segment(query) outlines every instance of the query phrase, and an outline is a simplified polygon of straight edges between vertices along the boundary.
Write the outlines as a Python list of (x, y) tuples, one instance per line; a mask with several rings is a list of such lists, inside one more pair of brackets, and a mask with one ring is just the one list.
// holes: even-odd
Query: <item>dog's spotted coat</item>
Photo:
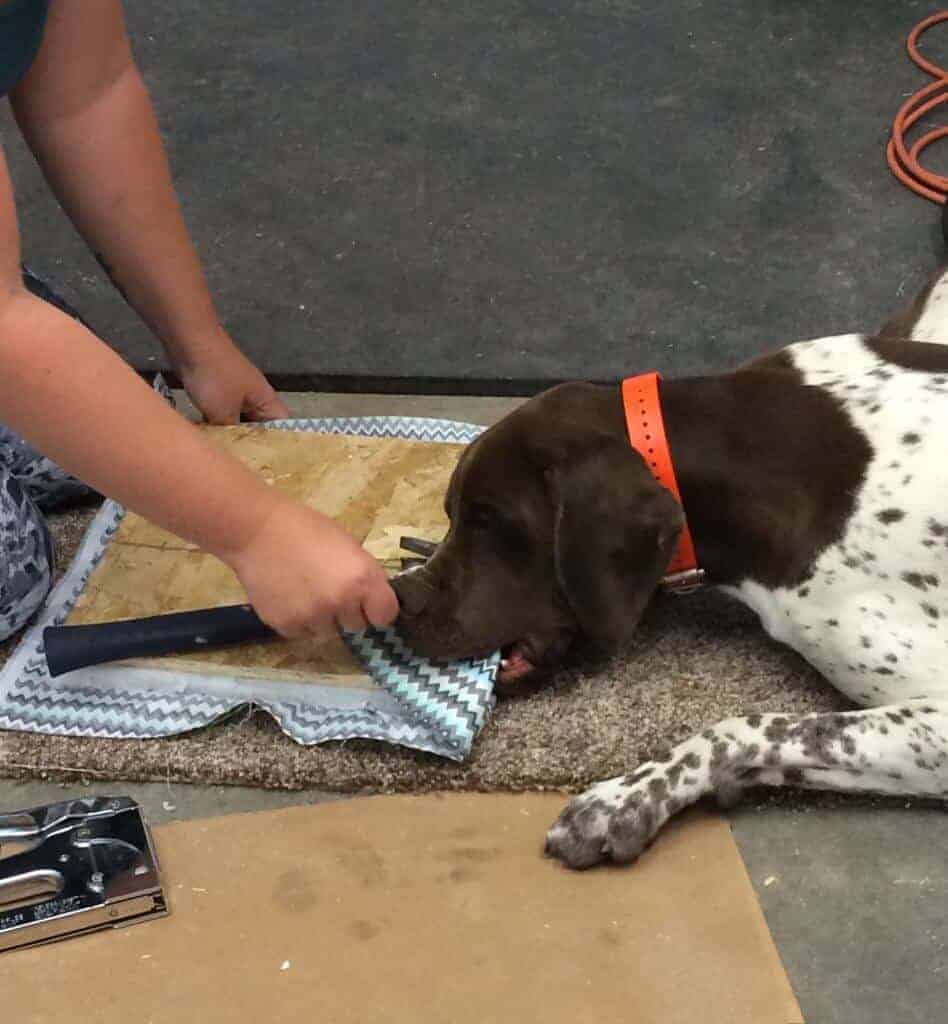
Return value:
[[(572, 801), (547, 835), (547, 851), (573, 867), (588, 867), (607, 859), (625, 863), (636, 859), (671, 815), (707, 795), (728, 804), (750, 785), (792, 785), (815, 789), (940, 798), (948, 797), (948, 521), (948, 350), (944, 370), (913, 369), (882, 357), (862, 335), (845, 335), (796, 344), (786, 350), (807, 385), (833, 394), (871, 447), (871, 458), (842, 537), (819, 554), (805, 583), (773, 590), (749, 581), (730, 591), (757, 612), (766, 631), (797, 650), (865, 711), (802, 716), (756, 715), (724, 721), (625, 776), (602, 782)], [(908, 338), (948, 345), (948, 277), (945, 273), (917, 302)]]

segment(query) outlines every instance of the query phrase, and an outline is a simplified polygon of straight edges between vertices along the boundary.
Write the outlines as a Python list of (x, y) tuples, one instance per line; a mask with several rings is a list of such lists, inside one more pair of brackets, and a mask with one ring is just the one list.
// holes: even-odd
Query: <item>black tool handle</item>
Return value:
[(84, 667), (128, 658), (147, 657), (208, 650), (243, 644), (275, 640), (278, 635), (260, 619), (249, 605), (236, 605), (99, 624), (72, 626), (48, 627), (42, 633), (49, 674), (54, 677)]

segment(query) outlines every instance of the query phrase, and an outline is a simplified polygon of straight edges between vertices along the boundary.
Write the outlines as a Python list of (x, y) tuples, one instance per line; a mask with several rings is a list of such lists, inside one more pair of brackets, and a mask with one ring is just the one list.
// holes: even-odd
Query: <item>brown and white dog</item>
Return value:
[(664, 576), (686, 521), (708, 584), (722, 588), (756, 610), (767, 633), (796, 649), (864, 711), (803, 716), (757, 715), (723, 721), (628, 775), (600, 783), (572, 801), (548, 834), (547, 851), (574, 867), (635, 859), (672, 814), (708, 794), (728, 802), (752, 784), (936, 797), (948, 796), (948, 468), (948, 271), (936, 276), (911, 307), (873, 337), (855, 334), (797, 343), (724, 375), (663, 381), (660, 407), (682, 502), (656, 481), (641, 454), (631, 446), (619, 389), (577, 383), (560, 386), (534, 398), (484, 433), (464, 451), (445, 498), (451, 530), (427, 565), (398, 579), (402, 629), (415, 647), (429, 656), (455, 658), (505, 651), (502, 681), (518, 680), (557, 663), (576, 640), (590, 640), (608, 653), (622, 649)]

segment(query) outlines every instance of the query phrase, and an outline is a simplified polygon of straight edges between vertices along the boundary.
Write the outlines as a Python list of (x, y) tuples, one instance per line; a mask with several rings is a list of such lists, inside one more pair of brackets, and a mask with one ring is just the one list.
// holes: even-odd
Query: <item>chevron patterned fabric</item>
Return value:
[[(45, 608), (0, 673), (0, 729), (64, 735), (140, 739), (175, 735), (202, 728), (250, 704), (268, 710), (288, 736), (305, 745), (356, 738), (382, 741), (433, 753), (457, 761), (464, 760), (494, 705), (493, 689), (500, 656), (438, 664), (414, 655), (392, 630), (371, 630), (361, 634), (346, 634), (344, 639), (378, 686), (378, 692), (314, 686), (319, 701), (301, 701), (298, 688), (267, 680), (252, 695), (235, 686), (232, 694), (216, 679), (165, 671), (112, 668), (86, 669), (52, 681), (48, 675), (42, 644), (42, 629), (65, 621), (119, 526), (125, 510), (107, 501), (92, 523), (72, 566), (51, 594)], [(484, 428), (465, 423), (410, 417), (365, 417), (274, 421), (266, 425), (271, 429), (308, 431), (448, 443), (470, 443)]]
[(499, 662), (499, 652), (484, 660), (467, 660), (444, 663), (431, 662), (413, 653), (392, 629), (382, 631), (371, 629), (364, 633), (346, 635), (345, 640), (352, 651), (362, 661), (371, 677), (388, 691), (413, 715), (416, 722), (429, 729), (445, 743), (459, 751), (466, 751), (481, 728), (493, 703), (493, 686)]

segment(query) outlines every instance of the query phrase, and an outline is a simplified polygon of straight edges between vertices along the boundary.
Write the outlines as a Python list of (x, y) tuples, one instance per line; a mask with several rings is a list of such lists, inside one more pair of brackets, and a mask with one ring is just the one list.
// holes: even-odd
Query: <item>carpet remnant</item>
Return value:
[[(561, 672), (547, 688), (501, 701), (464, 764), (452, 764), (434, 756), (366, 741), (351, 741), (304, 748), (285, 737), (266, 713), (244, 710), (209, 728), (181, 737), (148, 741), (122, 741), (0, 732), (0, 775), (18, 778), (196, 782), (287, 789), (314, 787), (341, 792), (582, 789), (591, 782), (620, 773), (720, 719), (753, 712), (800, 712), (844, 710), (852, 706), (791, 650), (768, 639), (751, 612), (722, 595), (711, 592), (658, 599), (641, 624), (635, 644), (625, 656), (606, 665)], [(95, 509), (85, 509), (50, 517), (60, 565), (65, 567), (73, 554)], [(0, 643), (0, 663), (11, 648)]]

